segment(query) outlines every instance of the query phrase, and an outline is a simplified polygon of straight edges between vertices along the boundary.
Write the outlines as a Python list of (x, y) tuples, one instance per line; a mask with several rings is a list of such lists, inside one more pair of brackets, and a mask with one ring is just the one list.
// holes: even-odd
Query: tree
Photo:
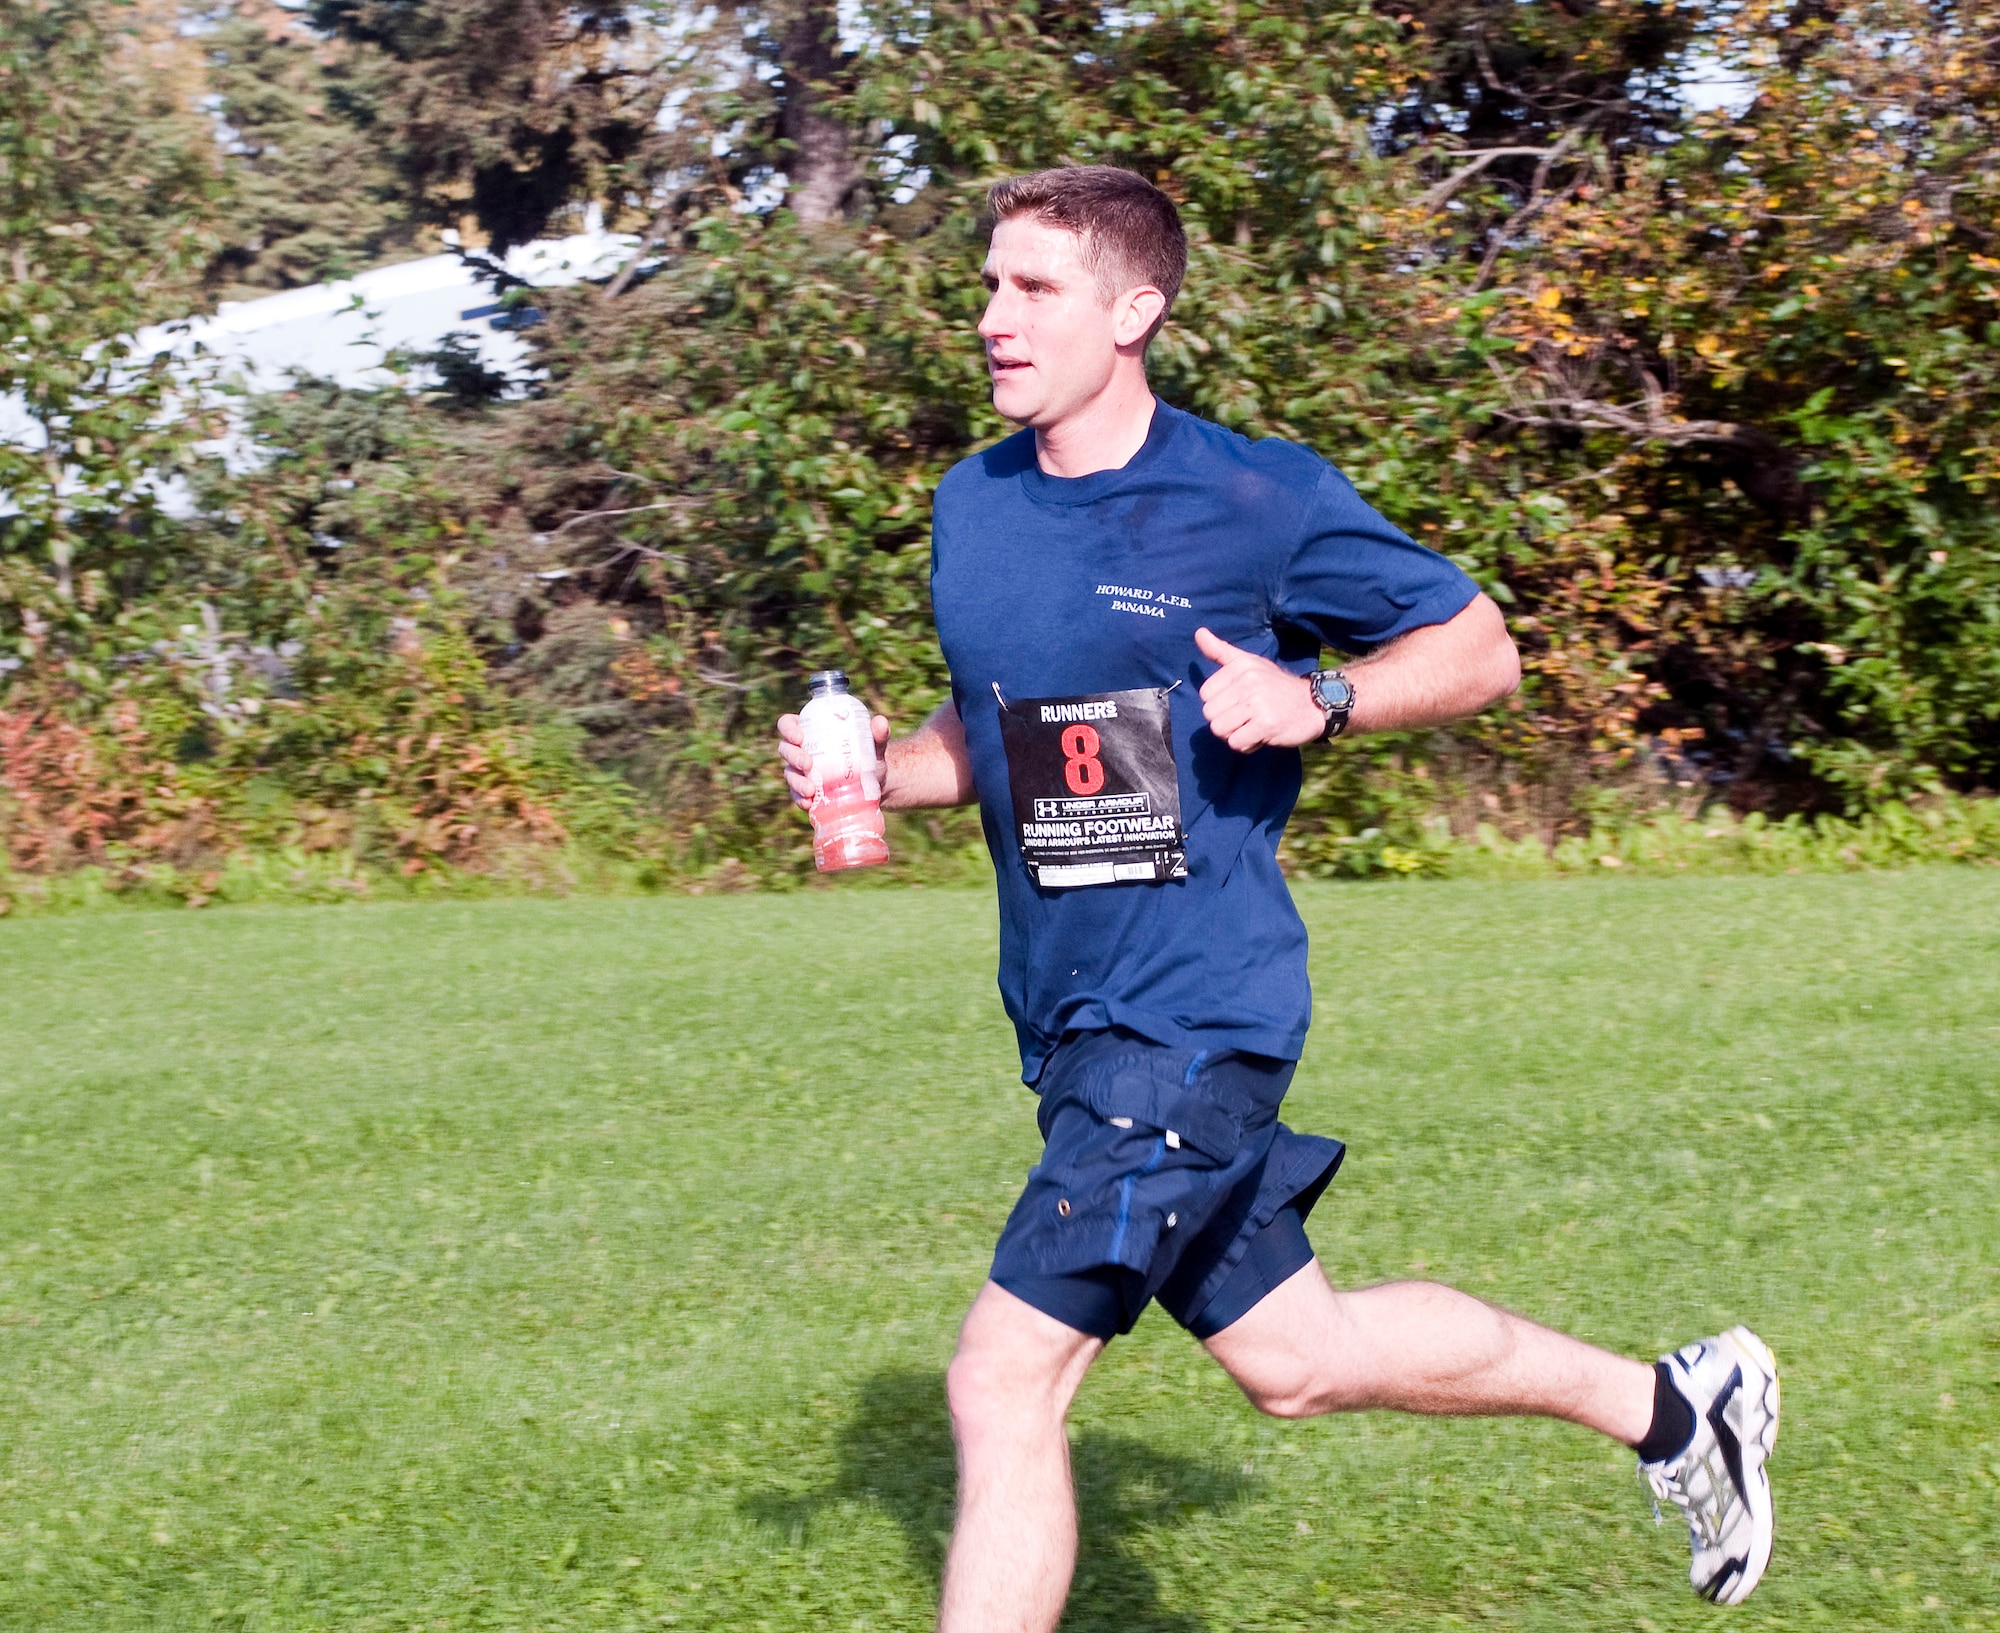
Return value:
[(0, 442), (0, 638), (26, 658), (53, 652), (80, 680), (101, 681), (106, 631), (174, 572), (174, 538), (159, 511), (160, 486), (198, 433), (189, 402), (158, 361), (136, 355), (132, 337), (145, 323), (188, 311), (215, 243), (210, 230), (219, 183), (212, 147), (188, 94), (195, 83), (169, 16), (157, 11), (53, 0), (47, 6), (0, 9), (0, 401), (12, 397), (27, 421), (19, 436)]
[[(842, 666), (906, 719), (943, 695), (925, 599), (929, 492), (950, 464), (997, 433), (973, 329), (983, 189), (995, 175), (1078, 159), (1127, 164), (1178, 198), (1192, 238), (1190, 280), (1152, 355), (1162, 395), (1251, 435), (1285, 435), (1326, 452), (1391, 519), (1460, 562), (1506, 606), (1529, 673), (1517, 702), (1450, 733), (1363, 741), (1312, 759), (1293, 855), (1333, 866), (1358, 830), (1490, 820), (1551, 836), (1625, 804), (1812, 810), (2000, 779), (2000, 544), (1991, 507), (2000, 291), (1995, 0), (1524, 6), (1492, 0), (1166, 0), (1152, 8), (887, 0), (837, 17), (816, 0), (773, 11), (554, 10), (517, 0), (322, 0), (313, 49), (224, 32), (221, 71), (245, 73), (236, 163), (274, 179), (300, 154), (306, 97), (328, 92), (330, 156), (368, 130), (402, 222), (474, 220), (502, 247), (596, 205), (644, 244), (607, 286), (531, 292), (539, 383), (516, 401), (470, 375), (433, 401), (302, 388), (260, 409), (275, 455), (261, 470), (216, 478), (201, 525), (162, 531), (137, 482), (78, 486), (37, 454), (38, 495), (11, 531), (5, 569), (40, 598), (30, 646), (75, 655), (107, 625), (75, 612), (121, 562), (129, 634), (198, 593), (244, 644), (292, 645), (293, 699), (193, 738), (211, 797), (272, 777), (332, 824), (391, 833), (404, 861), (481, 857), (611, 773), (652, 802), (690, 854), (805, 860), (766, 749), (767, 725), (811, 667)], [(79, 381), (149, 300), (128, 289), (88, 324), (61, 304), (120, 268), (81, 262), (79, 278), (13, 294), (16, 335), (43, 300), (69, 314), (53, 352)], [(72, 227), (117, 203), (18, 191), (14, 241), (54, 255), (97, 253)], [(105, 444), (74, 425), (54, 374), (37, 410), (88, 469)], [(58, 121), (31, 108), (10, 138), (49, 177)], [(276, 268), (322, 251), (263, 204)], [(125, 440), (164, 435), (159, 394), (130, 407)], [(158, 745), (216, 701), (133, 727)], [(122, 697), (196, 660), (121, 670)], [(324, 242), (366, 243), (357, 213)]]
[(742, 200), (784, 177), (783, 201), (810, 225), (842, 214), (866, 177), (854, 131), (835, 109), (853, 87), (853, 55), (840, 50), (837, 11), (823, 0), (800, 0), (774, 11), (733, 3), (701, 11), (600, 0), (580, 6), (552, 6), (537, 0), (316, 0), (307, 13), (315, 27), (347, 49), (339, 58), (350, 89), (340, 117), (380, 140), (417, 215), (435, 225), (472, 228), (500, 251), (546, 232), (554, 219), (584, 203), (599, 204), (615, 219), (652, 224), (648, 240), (658, 242), (719, 199)]
[(837, 48), (838, 20), (834, 7), (819, 0), (807, 0), (786, 20), (778, 37), (776, 91), (779, 111), (774, 123), (787, 179), (785, 203), (805, 227), (815, 227), (842, 214), (864, 177), (850, 126), (828, 107), (829, 96), (853, 89), (852, 65)]
[(378, 131), (389, 160), (422, 217), (439, 225), (475, 225), (499, 252), (543, 234), (554, 217), (587, 199), (644, 207), (659, 154), (673, 146), (660, 129), (669, 98), (682, 83), (686, 57), (677, 21), (616, 0), (557, 5), (546, 0), (315, 0), (306, 13), (317, 29), (362, 51), (355, 60), (374, 64), (352, 114)]
[[(1764, 8), (1448, 4), (1386, 14), (1364, 5), (1179, 1), (1137, 16), (1073, 7), (877, 6), (863, 54), (821, 64), (822, 115), (841, 120), (863, 162), (859, 236), (828, 240), (717, 213), (655, 282), (656, 302), (621, 313), (576, 306), (548, 334), (575, 484), (544, 479), (545, 524), (594, 549), (601, 510), (631, 547), (612, 593), (669, 581), (710, 630), (733, 624), (777, 667), (838, 659), (888, 558), (877, 541), (824, 566), (846, 511), (909, 468), (920, 488), (990, 425), (964, 343), (981, 179), (1069, 159), (1124, 163), (1156, 177), (1180, 200), (1194, 240), (1190, 285), (1155, 351), (1155, 377), (1170, 398), (1252, 433), (1289, 435), (1328, 452), (1390, 516), (1461, 561), (1511, 607), (1531, 676), (1519, 708), (1452, 737), (1372, 751), (1432, 758), (1458, 781), (1469, 818), (1486, 798), (1566, 819), (1604, 787), (1769, 805), (1855, 804), (1943, 779), (1969, 787), (2000, 774), (1987, 460), (1995, 100), (1982, 10), (1874, 0), (1793, 15)], [(726, 570), (678, 578), (691, 538), (733, 529)], [(1734, 74), (1742, 101), (1702, 112), (1688, 87)], [(883, 197), (891, 167), (930, 182), (902, 211)], [(914, 425), (959, 427), (919, 455), (898, 440)], [(819, 290), (850, 327), (820, 317)]]
[[(2000, 16), (1989, 4), (1869, 3), (1700, 9), (1673, 71), (1736, 77), (1735, 101), (1675, 119), (1670, 141), (1616, 141), (1584, 112), (1544, 154), (1528, 193), (1485, 186), (1464, 162), (1404, 216), (1408, 242), (1437, 257), (1429, 319), (1487, 351), (1486, 413), (1515, 471), (1547, 470), (1562, 529), (1605, 561), (1597, 589), (1537, 585), (1536, 626), (1545, 633), (1598, 600), (1617, 617), (1594, 639), (1634, 703), (1633, 728), (1703, 745), (1698, 770), (1742, 799), (1857, 803), (1938, 783), (1989, 787), (2000, 772), (2000, 585), (1988, 485), (1995, 371), (1992, 277), (2000, 92), (1989, 64)], [(1452, 231), (1436, 226), (1436, 196), (1462, 176), (1466, 209)], [(1477, 277), (1452, 275), (1477, 253)]]
[(384, 93), (385, 65), (369, 54), (315, 38), (279, 5), (264, 3), (239, 5), (201, 38), (217, 117), (225, 128), (224, 171), (230, 185), (221, 224), (225, 242), (209, 277), (227, 293), (287, 288), (346, 277), (413, 248), (419, 223), (398, 176), (382, 154), (383, 135), (374, 113)]

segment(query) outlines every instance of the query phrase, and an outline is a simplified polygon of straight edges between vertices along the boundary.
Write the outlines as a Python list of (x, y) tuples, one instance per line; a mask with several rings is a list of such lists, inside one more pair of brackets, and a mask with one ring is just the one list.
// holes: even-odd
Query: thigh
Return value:
[(1103, 1340), (1064, 1324), (989, 1280), (975, 1300), (962, 1327), (952, 1366), (954, 1391), (973, 1388), (982, 1394), (1032, 1398), (1065, 1411), (1088, 1368), (1105, 1346)]
[(1297, 1399), (1345, 1344), (1348, 1315), (1341, 1294), (1331, 1287), (1315, 1257), (1232, 1323), (1202, 1340), (1209, 1352), (1261, 1410), (1283, 1411), (1283, 1403)]

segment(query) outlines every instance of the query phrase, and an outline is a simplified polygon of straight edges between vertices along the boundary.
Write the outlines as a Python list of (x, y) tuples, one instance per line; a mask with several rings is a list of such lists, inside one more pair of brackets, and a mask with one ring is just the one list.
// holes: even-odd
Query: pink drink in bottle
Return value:
[(878, 781), (875, 774), (876, 754), (867, 707), (849, 693), (846, 673), (832, 669), (809, 676), (810, 699), (801, 712), (804, 745), (812, 759), (812, 793), (809, 811), (814, 830), (815, 861), (819, 871), (836, 871), (883, 863), (888, 860)]

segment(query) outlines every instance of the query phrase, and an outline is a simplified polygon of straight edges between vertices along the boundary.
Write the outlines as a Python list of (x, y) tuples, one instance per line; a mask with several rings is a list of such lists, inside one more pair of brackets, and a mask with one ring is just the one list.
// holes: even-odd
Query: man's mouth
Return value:
[(1026, 361), (1001, 358), (996, 356), (989, 356), (989, 369), (996, 374), (1024, 369), (1030, 366)]

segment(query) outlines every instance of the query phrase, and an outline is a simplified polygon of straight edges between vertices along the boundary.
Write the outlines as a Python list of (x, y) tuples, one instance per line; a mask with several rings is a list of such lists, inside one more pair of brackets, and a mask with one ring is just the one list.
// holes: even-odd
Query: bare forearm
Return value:
[(1348, 726), (1349, 733), (1406, 729), (1438, 724), (1474, 713), (1513, 691), (1519, 685), (1520, 663), (1499, 608), (1482, 594), (1447, 623), (1414, 630), (1370, 657), (1344, 666), (1356, 689), (1355, 707)]
[(883, 803), (886, 809), (912, 809), (960, 806), (977, 798), (963, 727), (952, 702), (942, 705), (914, 733), (887, 743)]

